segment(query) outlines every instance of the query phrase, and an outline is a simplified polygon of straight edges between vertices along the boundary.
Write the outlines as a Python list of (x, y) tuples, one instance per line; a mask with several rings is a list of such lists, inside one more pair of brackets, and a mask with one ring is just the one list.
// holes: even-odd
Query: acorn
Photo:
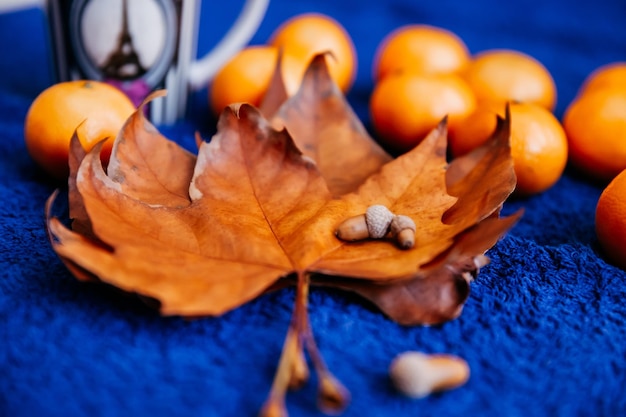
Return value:
[(403, 215), (396, 215), (392, 220), (390, 226), (390, 231), (393, 237), (402, 249), (409, 249), (413, 247), (415, 243), (415, 238), (416, 226), (414, 221), (410, 217)]
[(389, 370), (391, 381), (398, 391), (411, 398), (422, 398), (432, 393), (456, 388), (464, 384), (469, 379), (470, 373), (469, 367), (466, 361), (456, 356), (444, 354), (430, 355), (419, 352), (411, 351), (400, 354), (393, 360)]
[(387, 235), (392, 220), (394, 215), (388, 208), (383, 205), (373, 205), (368, 207), (365, 213), (350, 218), (342, 222), (335, 231), (335, 235), (340, 239), (346, 241), (354, 241), (363, 240), (369, 238), (379, 239)]
[(399, 247), (403, 249), (409, 249), (413, 247), (415, 243), (415, 236), (416, 226), (414, 221), (410, 217), (403, 215), (396, 215), (383, 205), (373, 205), (368, 207), (365, 213), (347, 219), (342, 222), (335, 231), (335, 235), (340, 239), (346, 241), (357, 241), (367, 239), (378, 239), (383, 238), (391, 234), (391, 237), (397, 241)]

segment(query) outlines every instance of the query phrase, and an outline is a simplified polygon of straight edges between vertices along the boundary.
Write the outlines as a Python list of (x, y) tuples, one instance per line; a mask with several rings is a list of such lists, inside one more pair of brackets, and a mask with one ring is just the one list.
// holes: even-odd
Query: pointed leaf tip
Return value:
[(156, 99), (161, 97), (165, 97), (167, 94), (167, 90), (163, 89), (159, 89), (161, 90), (156, 90), (151, 93), (144, 99), (140, 105), (139, 104), (138, 110), (141, 110), (152, 101)]
[(260, 111), (268, 118), (273, 117), (280, 107), (289, 97), (281, 69), (283, 65), (283, 48), (280, 46), (277, 56), (273, 73), (267, 90), (263, 98), (259, 107)]
[(299, 91), (283, 103), (271, 121), (274, 126), (284, 126), (304, 155), (315, 161), (331, 192), (336, 196), (343, 195), (356, 190), (371, 175), (392, 159), (369, 134), (330, 75), (325, 57), (326, 53), (322, 53), (313, 57), (306, 71)]
[(481, 220), (495, 212), (511, 194), (515, 190), (516, 180), (510, 146), (510, 112), (503, 118), (497, 116), (496, 128), (490, 138), (482, 145), (468, 153), (451, 161), (446, 172), (446, 185), (449, 194), (458, 197), (457, 204), (442, 215), (442, 221), (447, 224), (464, 222), (468, 225)]

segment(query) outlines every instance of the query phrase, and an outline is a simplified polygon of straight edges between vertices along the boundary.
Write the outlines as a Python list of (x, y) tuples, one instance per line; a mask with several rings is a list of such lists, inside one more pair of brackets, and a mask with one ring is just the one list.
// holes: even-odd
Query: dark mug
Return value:
[(204, 57), (196, 60), (196, 50), (201, 0), (45, 0), (53, 53), (55, 76), (57, 82), (78, 79), (89, 79), (105, 81), (116, 86), (126, 93), (137, 105), (154, 89), (167, 89), (167, 96), (150, 104), (150, 118), (155, 123), (170, 124), (185, 115), (189, 91), (206, 86), (215, 73), (236, 53), (247, 44), (256, 31), (265, 14), (269, 0), (247, 0), (237, 19), (219, 43)]

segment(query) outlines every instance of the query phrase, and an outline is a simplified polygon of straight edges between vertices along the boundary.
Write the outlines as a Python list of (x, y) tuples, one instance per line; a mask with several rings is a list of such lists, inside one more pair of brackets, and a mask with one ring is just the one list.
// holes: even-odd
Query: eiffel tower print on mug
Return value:
[(250, 40), (264, 16), (269, 0), (248, 0), (235, 23), (214, 49), (199, 60), (195, 60), (201, 0), (48, 0), (46, 9), (51, 37), (56, 82), (77, 79), (92, 79), (108, 82), (123, 90), (137, 105), (153, 90), (167, 88), (167, 97), (153, 101), (149, 109), (151, 120), (156, 123), (171, 123), (184, 116), (190, 88), (197, 89), (206, 85), (221, 66)]

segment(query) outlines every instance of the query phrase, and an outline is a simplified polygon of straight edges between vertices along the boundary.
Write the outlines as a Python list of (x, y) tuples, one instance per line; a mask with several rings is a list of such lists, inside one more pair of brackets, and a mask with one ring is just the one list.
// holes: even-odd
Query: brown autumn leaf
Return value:
[[(94, 235), (112, 249), (103, 253), (100, 247), (79, 243), (75, 233), (51, 219), (51, 229), (59, 239), (53, 243), (56, 251), (114, 286), (158, 299), (164, 314), (218, 315), (255, 297), (276, 280), (291, 273), (312, 273), (369, 279), (385, 282), (412, 278), (425, 265), (452, 245), (456, 236), (468, 227), (464, 222), (448, 225), (441, 222), (441, 216), (457, 201), (445, 192), (445, 136), (439, 128), (412, 151), (384, 165), (380, 172), (372, 176), (355, 192), (334, 199), (314, 163), (302, 156), (287, 133), (274, 130), (255, 108), (244, 104), (237, 110), (226, 110), (220, 120), (217, 134), (212, 141), (201, 145), (193, 171), (185, 152), (172, 152), (172, 143), (154, 133), (139, 111), (132, 117), (118, 138), (107, 175), (100, 164), (96, 148), (86, 155), (77, 174), (77, 188), (92, 224)], [(417, 247), (408, 251), (399, 250), (386, 240), (347, 244), (337, 239), (332, 232), (343, 219), (362, 212), (371, 204), (384, 204), (395, 212), (411, 216), (420, 226), (416, 234)], [(140, 200), (146, 173), (150, 177), (159, 170), (140, 156), (161, 147), (171, 161), (159, 161), (160, 166), (168, 166), (169, 178), (184, 178), (193, 172), (186, 197), (181, 197), (179, 188), (174, 192), (158, 178), (150, 183), (149, 201)], [(127, 127), (146, 123), (150, 141)], [(182, 260), (186, 262), (184, 283), (169, 277), (179, 275)], [(208, 270), (215, 271), (209, 278), (204, 272)]]
[[(72, 147), (74, 167), (70, 181), (70, 204), (75, 204), (73, 231), (50, 215), (54, 195), (48, 202), (47, 223), (52, 247), (78, 279), (98, 279), (129, 292), (158, 300), (162, 314), (192, 316), (219, 315), (260, 295), (281, 278), (295, 274), (298, 280), (294, 316), (264, 414), (284, 410), (285, 392), (308, 378), (302, 352), (307, 349), (319, 377), (320, 407), (331, 412), (342, 409), (348, 401), (348, 393), (327, 369), (316, 347), (306, 311), (308, 289), (311, 282), (355, 291), (379, 306), (390, 318), (405, 324), (442, 322), (457, 316), (467, 296), (469, 278), (485, 261), (483, 255), (518, 218), (498, 219), (499, 207), (515, 186), (507, 139), (501, 130), (485, 149), (449, 165), (446, 160), (446, 129), (445, 120), (415, 149), (393, 160), (378, 151), (335, 86), (329, 85), (324, 61), (314, 60), (300, 92), (282, 105), (278, 113), (286, 126), (318, 120), (302, 132), (294, 128), (295, 142), (288, 130), (277, 131), (256, 109), (248, 105), (226, 109), (219, 119), (218, 132), (209, 143), (201, 143), (196, 157), (162, 136), (144, 117), (141, 107), (129, 120), (116, 140), (108, 172), (101, 167), (98, 146), (84, 156), (75, 137)], [(371, 204), (384, 204), (394, 212), (409, 216), (418, 224), (415, 248), (401, 251), (388, 239), (349, 243), (338, 240), (333, 233), (340, 221), (362, 212)], [(343, 182), (341, 166), (334, 163), (333, 152), (361, 155), (356, 159), (343, 161), (356, 172)], [(334, 147), (332, 138), (335, 133), (346, 148)], [(298, 143), (308, 147), (309, 155), (299, 149)], [(309, 132), (319, 130), (319, 141)]]

